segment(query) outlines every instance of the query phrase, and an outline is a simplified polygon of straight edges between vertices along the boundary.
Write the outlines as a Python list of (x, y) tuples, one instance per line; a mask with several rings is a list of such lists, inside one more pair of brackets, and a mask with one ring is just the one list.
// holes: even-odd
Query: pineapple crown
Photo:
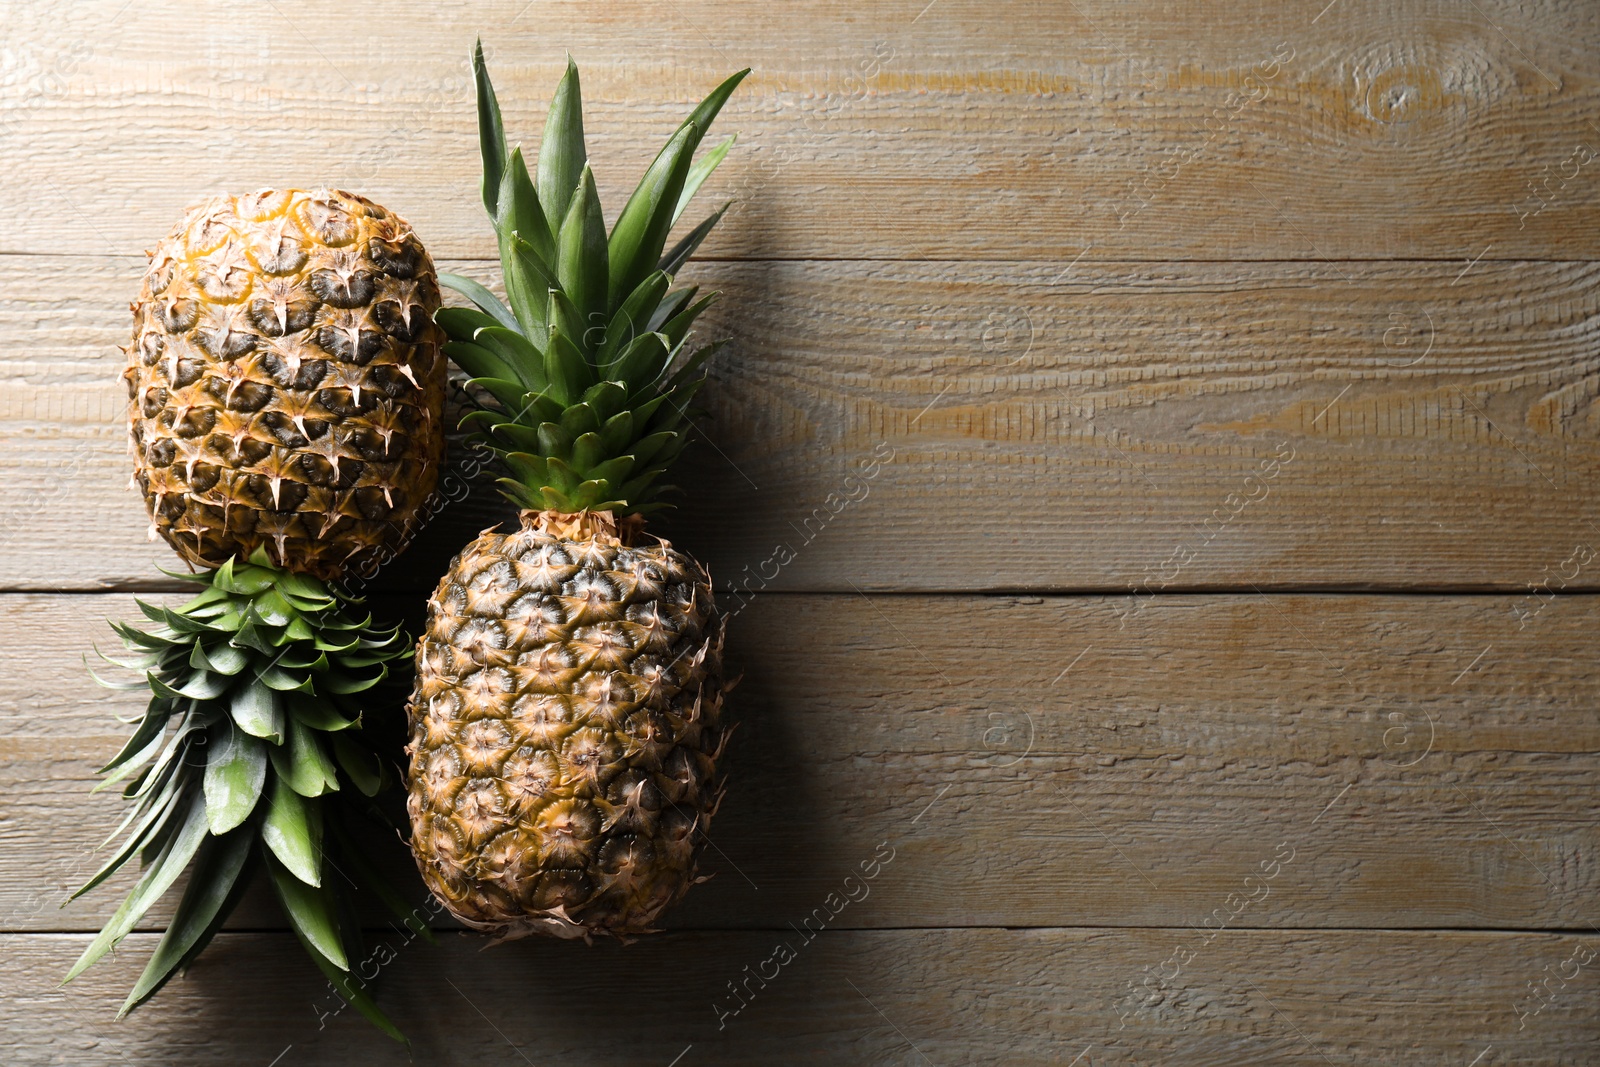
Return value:
[(396, 629), (380, 630), (346, 598), (316, 579), (278, 568), (258, 546), (246, 562), (233, 559), (199, 575), (168, 574), (201, 587), (198, 596), (176, 609), (136, 602), (152, 628), (113, 623), (131, 655), (104, 659), (144, 675), (138, 681), (102, 683), (114, 689), (150, 690), (150, 701), (121, 752), (104, 767), (102, 788), (119, 785), (129, 810), (102, 848), (119, 841), (111, 857), (72, 897), (91, 891), (138, 855), (142, 874), (127, 899), (66, 975), (69, 982), (121, 942), (187, 869), (189, 878), (166, 932), (122, 1008), (124, 1015), (152, 996), (201, 952), (234, 908), (255, 867), (263, 865), (292, 929), (317, 965), (346, 999), (389, 1036), (405, 1040), (350, 972), (363, 949), (348, 884), (377, 897), (401, 919), (410, 919), (409, 906), (377, 873), (359, 840), (373, 838), (374, 797), (392, 778), (376, 750), (362, 736), (362, 711), (374, 703), (372, 691), (412, 655), (408, 639)]
[(664, 252), (666, 239), (696, 191), (726, 155), (734, 140), (731, 136), (696, 161), (694, 157), (709, 126), (749, 69), (725, 79), (686, 119), (651, 164), (608, 235), (585, 149), (579, 75), (571, 58), (551, 102), (533, 177), (519, 147), (508, 152), (497, 96), (487, 74), (480, 40), (473, 53), (483, 165), (482, 199), (497, 234), (507, 303), (473, 280), (444, 272), (438, 278), (477, 307), (440, 309), (435, 319), (451, 338), (443, 350), (471, 376), (469, 384), (491, 399), (462, 420), (500, 458), (510, 474), (497, 482), (506, 497), (523, 509), (641, 514), (660, 508), (658, 480), (685, 447), (690, 402), (704, 382), (703, 365), (721, 341), (689, 350), (686, 340), (693, 321), (718, 295), (699, 296), (697, 287), (673, 288), (674, 276), (728, 209), (726, 203)]

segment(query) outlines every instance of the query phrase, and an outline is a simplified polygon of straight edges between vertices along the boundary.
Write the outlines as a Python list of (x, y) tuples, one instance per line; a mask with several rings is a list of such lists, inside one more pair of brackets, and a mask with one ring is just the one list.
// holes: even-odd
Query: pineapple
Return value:
[(147, 499), (152, 525), (187, 562), (207, 569), (264, 547), (275, 564), (328, 579), (351, 567), (370, 566), (402, 548), (436, 482), (443, 457), (444, 337), (431, 318), (441, 303), (432, 261), (405, 221), (368, 199), (335, 190), (265, 190), (236, 197), (221, 195), (197, 205), (154, 250), (134, 312), (135, 328), (126, 372), (136, 483)]
[(123, 750), (101, 770), (127, 801), (127, 815), (102, 847), (118, 842), (106, 863), (75, 895), (91, 891), (138, 856), (142, 873), (124, 902), (65, 977), (68, 982), (113, 949), (187, 873), (173, 919), (123, 1006), (124, 1014), (145, 1001), (202, 952), (259, 869), (313, 962), (348, 1001), (392, 1037), (404, 1040), (351, 971), (362, 946), (349, 886), (371, 893), (413, 924), (410, 910), (374, 873), (360, 842), (383, 817), (371, 800), (392, 776), (363, 729), (367, 715), (385, 708), (377, 687), (412, 654), (409, 640), (355, 610), (356, 600), (331, 584), (346, 568), (377, 565), (404, 546), (438, 477), (443, 450), (444, 335), (432, 320), (440, 295), (430, 258), (404, 221), (364, 198), (337, 191), (288, 191), (217, 197), (196, 207), (153, 252), (139, 298), (127, 371), (134, 480), (147, 498), (153, 526), (199, 574), (175, 576), (199, 586), (198, 595), (176, 610), (140, 603), (151, 628), (115, 625), (130, 655), (113, 661), (142, 675), (112, 687), (149, 691), (150, 701)]
[(665, 541), (645, 537), (643, 516), (661, 506), (659, 478), (685, 445), (688, 403), (703, 383), (702, 366), (716, 345), (686, 351), (689, 326), (713, 298), (672, 286), (675, 274), (726, 210), (715, 212), (663, 255), (671, 225), (732, 144), (731, 137), (695, 163), (693, 156), (717, 112), (748, 70), (728, 78), (678, 127), (607, 234), (585, 153), (578, 71), (571, 62), (554, 95), (533, 179), (519, 149), (509, 152), (480, 46), (475, 53), (485, 203), (498, 237), (509, 306), (469, 279), (441, 276), (478, 307), (442, 309), (435, 318), (451, 338), (445, 347), (485, 403), (465, 419), (506, 466), (501, 490), (520, 509), (520, 530), (484, 533), (457, 556), (430, 601), (411, 702), (409, 805), (414, 855), (428, 888), (465, 924), (506, 938), (538, 933), (562, 937), (644, 934), (696, 879), (696, 849), (722, 797), (715, 766), (726, 740), (721, 657), (724, 631), (706, 569)]

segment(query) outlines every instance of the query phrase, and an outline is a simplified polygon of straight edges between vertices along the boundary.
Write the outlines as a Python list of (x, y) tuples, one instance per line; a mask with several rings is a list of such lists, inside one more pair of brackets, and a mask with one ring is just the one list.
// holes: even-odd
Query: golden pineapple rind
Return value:
[(428, 626), (418, 645), (416, 682), (409, 707), (411, 731), (408, 805), (414, 855), (427, 887), (465, 924), (506, 937), (535, 933), (566, 937), (643, 934), (695, 882), (697, 845), (721, 798), (715, 767), (727, 736), (722, 720), (722, 623), (705, 569), (666, 542), (628, 547), (614, 536), (526, 517), (521, 531), (507, 535), (487, 531), (459, 554), (429, 603)]
[(134, 312), (135, 326), (126, 372), (135, 481), (146, 497), (153, 529), (196, 566), (213, 567), (263, 546), (276, 564), (325, 579), (383, 558), (404, 547), (438, 478), (444, 455), (443, 403), (446, 384), (443, 333), (431, 320), (441, 300), (432, 260), (404, 220), (366, 198), (336, 190), (266, 190), (199, 203), (154, 249)]

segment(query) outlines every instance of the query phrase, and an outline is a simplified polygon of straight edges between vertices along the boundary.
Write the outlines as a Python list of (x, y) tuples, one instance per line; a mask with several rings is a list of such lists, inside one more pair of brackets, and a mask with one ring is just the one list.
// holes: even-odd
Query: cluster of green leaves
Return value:
[(116, 844), (109, 859), (72, 897), (94, 889), (138, 854), (143, 871), (131, 893), (63, 980), (71, 981), (118, 944), (188, 868), (191, 875), (169, 926), (122, 1008), (124, 1014), (145, 1001), (201, 952), (233, 908), (257, 868), (263, 867), (293, 930), (311, 957), (351, 1004), (394, 1038), (404, 1039), (365, 992), (351, 983), (350, 960), (362, 950), (349, 887), (354, 883), (407, 918), (411, 909), (377, 874), (356, 839), (381, 814), (371, 799), (393, 782), (393, 772), (361, 737), (363, 704), (412, 649), (398, 629), (381, 630), (318, 580), (276, 568), (259, 549), (247, 563), (228, 562), (213, 572), (181, 577), (205, 588), (178, 610), (138, 602), (152, 628), (113, 623), (130, 656), (102, 658), (143, 674), (139, 681), (101, 683), (119, 689), (150, 691), (150, 701), (121, 752), (102, 769), (101, 790), (119, 784), (129, 810), (101, 848)]
[(510, 475), (498, 484), (518, 507), (573, 512), (588, 509), (640, 514), (661, 506), (654, 498), (669, 487), (656, 483), (685, 445), (691, 401), (703, 383), (703, 366), (718, 344), (687, 350), (689, 327), (717, 295), (699, 296), (697, 287), (673, 288), (674, 276), (728, 209), (725, 204), (667, 250), (664, 243), (692, 197), (730, 150), (731, 137), (695, 161), (695, 154), (719, 110), (749, 70), (728, 77), (691, 113), (652, 163), (608, 235), (586, 153), (578, 70), (571, 60), (551, 103), (533, 178), (519, 147), (508, 152), (499, 106), (485, 67), (480, 41), (474, 53), (483, 175), (482, 198), (497, 233), (508, 303), (469, 278), (441, 273), (440, 281), (464, 294), (477, 308), (443, 308), (435, 318), (450, 338), (444, 350), (492, 401), (463, 420), (504, 461)]

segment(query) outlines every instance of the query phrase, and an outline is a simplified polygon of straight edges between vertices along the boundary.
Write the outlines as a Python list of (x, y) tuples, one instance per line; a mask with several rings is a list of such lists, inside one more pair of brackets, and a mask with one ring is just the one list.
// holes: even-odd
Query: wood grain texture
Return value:
[[(1270, 927), (1586, 927), (1600, 920), (1600, 830), (1593, 818), (1592, 784), (1600, 777), (1600, 674), (1593, 657), (1600, 598), (1564, 597), (1520, 628), (1509, 597), (1278, 596), (1160, 598), (1146, 605), (1101, 598), (778, 596), (758, 599), (733, 619), (730, 659), (744, 674), (734, 707), (741, 725), (727, 764), (733, 784), (704, 861), (716, 875), (669, 918), (675, 928), (779, 927), (800, 920), (882, 846), (894, 855), (869, 896), (838, 922), (851, 927), (1247, 924)], [(21, 651), (0, 662), (0, 716), (6, 724), (0, 779), (9, 814), (0, 828), (0, 912), (14, 929), (95, 929), (113, 910), (120, 892), (109, 888), (61, 912), (53, 904), (92, 868), (77, 858), (114, 824), (115, 799), (86, 797), (95, 766), (116, 750), (135, 701), (93, 687), (77, 657), (104, 632), (97, 613), (134, 614), (128, 597), (11, 596), (0, 598), (0, 646)], [(1241, 910), (1241, 900), (1276, 854), (1283, 868), (1265, 897)], [(271, 907), (243, 913), (243, 926), (279, 925)], [(403, 863), (396, 870), (419, 900), (420, 888)]]
[[(1600, 10), (1591, 0), (1301, 0), (1275, 5), (943, 0), (934, 3), (492, 0), (466, 7), (401, 1), (0, 3), (0, 649), (0, 1018), (7, 1064), (1018, 1064), (1592, 1065), (1599, 1044), (1600, 520), (1592, 503), (1600, 456)], [(129, 879), (60, 910), (119, 803), (86, 793), (139, 703), (92, 686), (79, 657), (134, 608), (122, 589), (171, 589), (127, 475), (119, 354), (141, 257), (191, 201), (217, 190), (335, 183), (407, 215), (442, 266), (495, 281), (491, 232), (481, 213), (468, 46), (482, 31), (512, 138), (533, 145), (568, 50), (582, 66), (591, 158), (612, 218), (645, 162), (704, 91), (738, 66), (755, 67), (718, 124), (740, 140), (702, 199), (736, 204), (689, 273), (726, 293), (703, 332), (731, 337), (703, 397), (714, 417), (679, 472), (687, 505), (655, 528), (709, 563), (735, 619), (732, 783), (699, 886), (660, 935), (635, 946), (484, 942), (447, 928), (432, 949), (373, 922), (380, 1000), (418, 1042), (410, 1057), (335, 1001), (259, 892), (190, 973), (127, 1022), (111, 1021), (167, 911), (64, 992), (55, 986)], [(481, 477), (372, 588), (380, 611), (411, 615), (457, 546), (505, 514)], [(415, 900), (425, 896), (398, 844), (389, 865)], [(796, 958), (761, 980), (785, 942)]]
[[(892, 263), (700, 263), (692, 277), (727, 293), (703, 330), (734, 340), (713, 366), (706, 437), (675, 478), (688, 492), (662, 529), (707, 562), (724, 588), (803, 590), (1166, 590), (1302, 586), (1595, 589), (1600, 567), (1560, 567), (1578, 545), (1599, 543), (1590, 489), (1600, 474), (1600, 266), (1574, 263), (1454, 264), (1365, 262), (1127, 265)], [(92, 589), (154, 581), (171, 552), (146, 540), (142, 501), (127, 486), (120, 351), (140, 264), (128, 258), (0, 257), (0, 375), (0, 588)], [(507, 513), (486, 484), (467, 503), (451, 504), (391, 580), (430, 587), (458, 546)]]
[[(1600, 1037), (1592, 962), (1537, 1016), (1526, 985), (1549, 968), (1569, 974), (1600, 946), (1597, 936), (1403, 931), (1226, 932), (1205, 946), (1191, 929), (823, 932), (810, 940), (787, 930), (667, 935), (629, 946), (526, 941), (479, 952), (479, 939), (447, 934), (437, 948), (390, 938), (378, 999), (415, 1041), (414, 1059), (349, 1012), (329, 1020), (326, 987), (286, 934), (222, 934), (192, 970), (126, 1022), (113, 1022), (114, 1010), (155, 936), (133, 934), (124, 953), (59, 993), (54, 987), (87, 935), (16, 935), (0, 939), (0, 980), (11, 994), (0, 1005), (10, 1064), (91, 1067), (126, 1063), (201, 1064), (408, 1064), (702, 1064), (1059, 1065), (1180, 1063), (1202, 1067), (1395, 1063), (1460, 1067), (1493, 1046), (1483, 1063), (1586, 1066)], [(1192, 943), (1195, 955), (1142, 1012), (1128, 1012), (1128, 990)], [(741, 1012), (728, 986), (747, 981), (750, 993)], [(778, 967), (784, 942), (793, 958)]]
[(411, 219), (438, 254), (489, 255), (491, 237), (479, 210), (471, 80), (464, 61), (475, 33), (486, 35), (511, 134), (533, 144), (568, 50), (582, 65), (596, 175), (613, 214), (647, 160), (696, 100), (731, 70), (756, 68), (720, 122), (742, 140), (708, 193), (739, 198), (742, 207), (706, 248), (715, 257), (1071, 259), (1083, 253), (1118, 260), (1413, 257), (1592, 258), (1600, 246), (1600, 134), (1591, 123), (1600, 97), (1600, 10), (1586, 0), (1553, 0), (1510, 6), (1345, 0), (1324, 13), (1325, 0), (1261, 8), (1116, 1), (746, 4), (733, 0), (593, 5), (499, 0), (460, 10), (412, 3), (251, 5), (208, 18), (175, 1), (98, 0), (64, 9), (14, 2), (5, 13), (16, 48), (0, 148), (10, 176), (0, 196), (5, 251), (131, 254), (156, 239), (200, 192), (329, 181), (367, 193)]

